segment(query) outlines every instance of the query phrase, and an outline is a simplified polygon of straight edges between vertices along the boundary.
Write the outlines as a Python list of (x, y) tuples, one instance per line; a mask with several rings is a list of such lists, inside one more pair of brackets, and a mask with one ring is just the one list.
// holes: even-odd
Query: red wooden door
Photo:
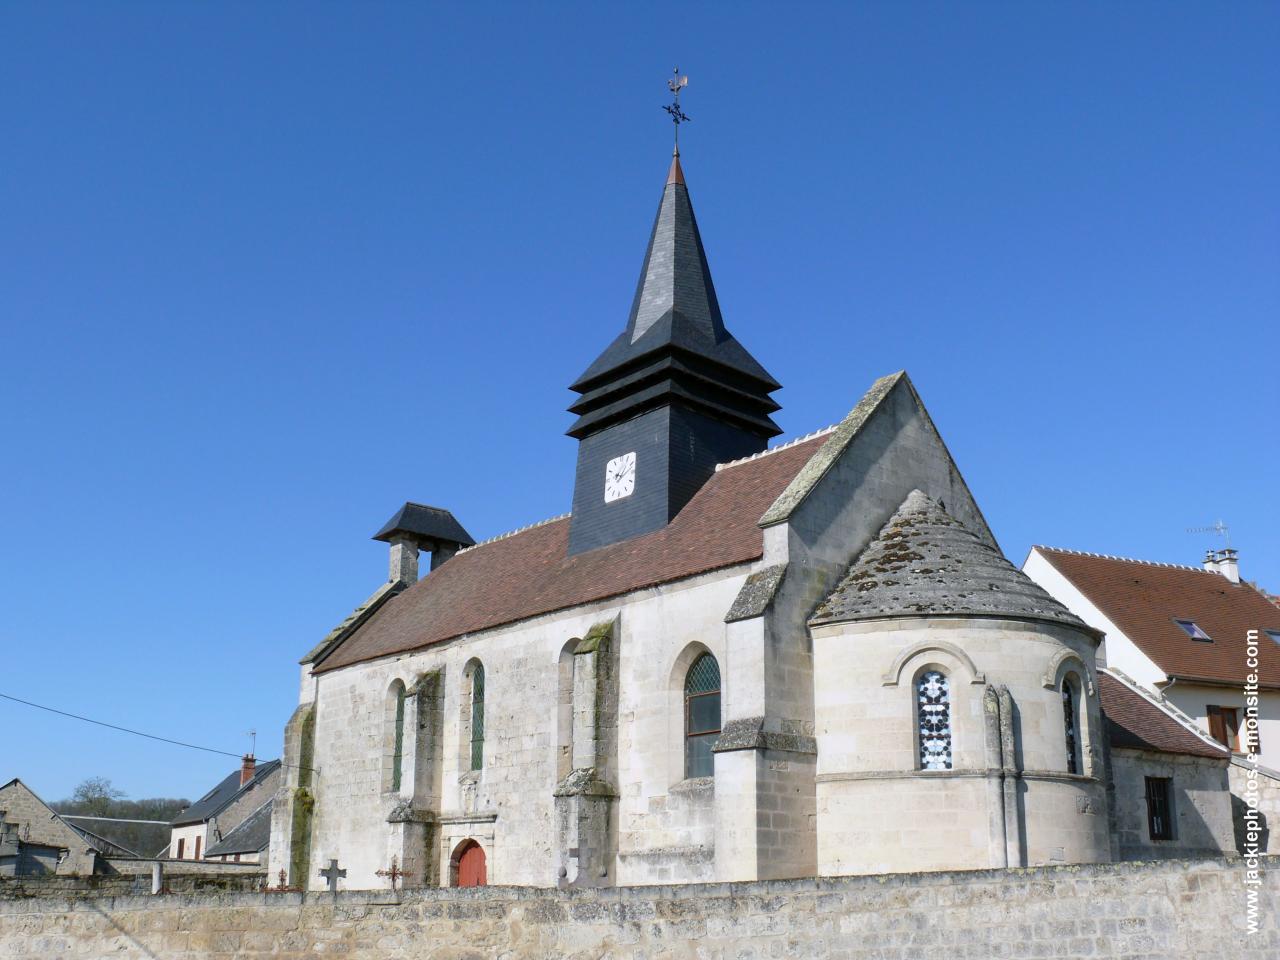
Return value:
[(483, 848), (475, 843), (471, 843), (461, 854), (458, 860), (458, 877), (457, 886), (462, 887), (484, 886), (487, 882), (485, 854)]

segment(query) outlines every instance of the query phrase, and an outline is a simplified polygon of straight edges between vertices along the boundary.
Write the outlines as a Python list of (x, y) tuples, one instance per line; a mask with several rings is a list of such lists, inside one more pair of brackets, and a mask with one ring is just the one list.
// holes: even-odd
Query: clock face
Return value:
[(606, 466), (604, 501), (608, 503), (629, 496), (634, 490), (635, 484), (636, 456), (635, 452), (631, 452), (610, 460)]

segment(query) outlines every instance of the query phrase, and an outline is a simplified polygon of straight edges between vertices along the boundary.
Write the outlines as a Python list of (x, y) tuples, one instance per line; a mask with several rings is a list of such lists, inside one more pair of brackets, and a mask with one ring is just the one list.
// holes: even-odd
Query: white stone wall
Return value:
[[(316, 871), (335, 858), (347, 872), (344, 888), (370, 888), (386, 885), (375, 873), (389, 865), (387, 816), (401, 801), (412, 800), (414, 776), (404, 776), (400, 794), (384, 793), (389, 693), (397, 680), (411, 687), (423, 672), (443, 670), (444, 716), (438, 883), (449, 883), (449, 857), (464, 840), (475, 839), (485, 848), (489, 883), (555, 885), (557, 864), (553, 792), (561, 771), (562, 723), (571, 715), (561, 709), (561, 660), (567, 642), (585, 635), (594, 624), (618, 618), (619, 682), (617, 784), (618, 883), (648, 883), (710, 879), (714, 852), (714, 788), (708, 783), (683, 783), (683, 673), (704, 648), (716, 655), (726, 676), (725, 615), (748, 572), (741, 566), (630, 595), (624, 602), (593, 604), (425, 649), (316, 676), (315, 795), (309, 888), (324, 887)], [(484, 768), (476, 774), (469, 770), (467, 663), (483, 662), (486, 676)]]
[[(1216, 855), (1234, 851), (1231, 797), (1228, 791), (1228, 761), (1130, 749), (1113, 748), (1111, 752), (1113, 773), (1116, 832), (1121, 860), (1156, 859)], [(1169, 840), (1153, 840), (1150, 836), (1146, 795), (1146, 777), (1160, 777), (1170, 779), (1173, 837)]]
[[(202, 859), (208, 844), (207, 835), (207, 824), (202, 822), (173, 828), (171, 832), (171, 837), (168, 856), (173, 859), (179, 859), (179, 840), (183, 845), (182, 859), (191, 860)], [(194, 847), (198, 838), (200, 842), (200, 853), (198, 858)]]
[[(817, 829), (819, 874), (841, 874), (1002, 866), (1006, 849), (1000, 830), (1003, 791), (988, 760), (983, 695), (989, 684), (1006, 685), (1016, 706), (1017, 818), (1023, 840), (1014, 843), (1009, 865), (1107, 861), (1109, 854), (1102, 762), (1102, 727), (1094, 675), (1094, 641), (1078, 630), (1038, 623), (979, 619), (920, 618), (830, 625), (814, 630), (817, 754)], [(926, 669), (940, 669), (950, 680), (953, 763), (950, 771), (919, 770), (915, 678)], [(1068, 772), (1060, 683), (1065, 671), (1085, 673), (1081, 740), (1085, 771), (1077, 776)]]
[[(1245, 740), (1243, 726), (1245, 719), (1245, 699), (1243, 689), (1223, 686), (1196, 685), (1179, 680), (1163, 690), (1163, 697), (1192, 719), (1206, 733), (1210, 731), (1207, 707), (1211, 705), (1235, 708), (1241, 725), (1240, 736), (1240, 749), (1244, 750)], [(1264, 691), (1259, 694), (1259, 725), (1261, 752), (1260, 761), (1263, 765), (1280, 769), (1280, 691)], [(1272, 642), (1264, 636), (1263, 642)]]

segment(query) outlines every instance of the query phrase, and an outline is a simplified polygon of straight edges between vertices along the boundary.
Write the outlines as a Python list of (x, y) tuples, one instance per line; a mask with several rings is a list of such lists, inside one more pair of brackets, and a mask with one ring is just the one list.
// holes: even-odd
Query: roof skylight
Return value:
[(1191, 639), (1201, 642), (1212, 642), (1211, 637), (1193, 620), (1175, 618), (1174, 621)]

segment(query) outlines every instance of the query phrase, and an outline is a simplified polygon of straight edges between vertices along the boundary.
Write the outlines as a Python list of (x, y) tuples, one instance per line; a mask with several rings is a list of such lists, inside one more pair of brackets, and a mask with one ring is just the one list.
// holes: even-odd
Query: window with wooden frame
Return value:
[(185, 838), (180, 838), (177, 843), (176, 859), (183, 859), (185, 855)]
[(686, 676), (684, 701), (685, 727), (685, 778), (708, 777), (714, 774), (713, 745), (721, 731), (721, 680), (719, 667), (715, 657), (708, 653), (703, 653), (692, 664)]
[(1207, 711), (1210, 734), (1216, 740), (1226, 746), (1234, 752), (1240, 752), (1239, 727), (1239, 714), (1237, 708), (1214, 705), (1207, 705)]
[(201, 851), (202, 837), (195, 837), (194, 854), (194, 859), (199, 860), (201, 856)]
[(1154, 777), (1145, 777), (1145, 789), (1149, 834), (1151, 841), (1167, 841), (1173, 839), (1171, 783), (1170, 778)]

